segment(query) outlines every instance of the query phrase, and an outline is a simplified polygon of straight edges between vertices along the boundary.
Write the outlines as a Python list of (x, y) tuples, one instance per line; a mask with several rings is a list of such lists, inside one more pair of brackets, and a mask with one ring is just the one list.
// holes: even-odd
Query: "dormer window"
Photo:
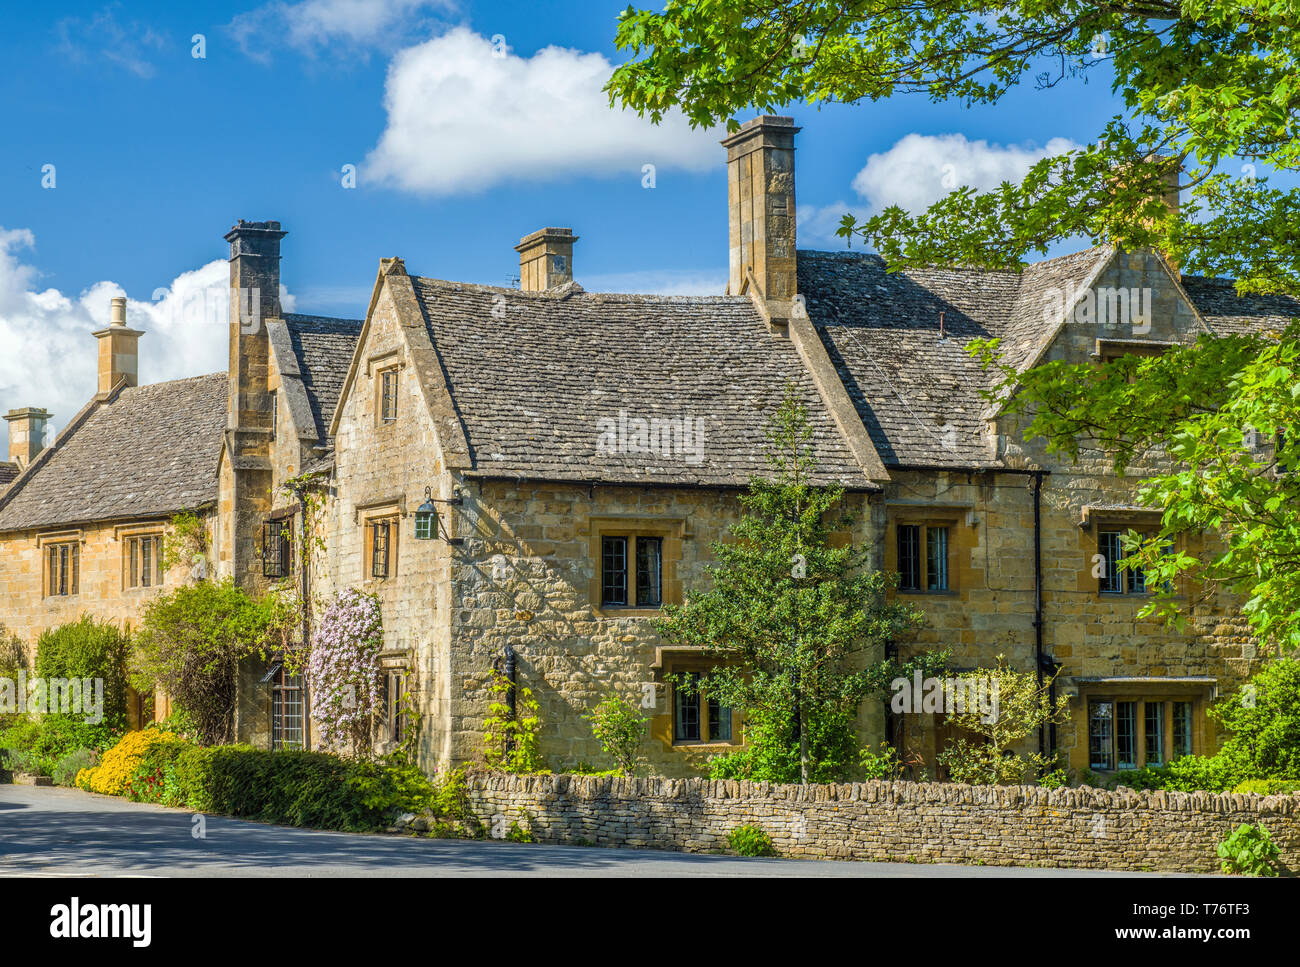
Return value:
[(1126, 356), (1153, 357), (1161, 355), (1176, 344), (1162, 341), (1131, 339), (1097, 339), (1094, 355), (1104, 365)]

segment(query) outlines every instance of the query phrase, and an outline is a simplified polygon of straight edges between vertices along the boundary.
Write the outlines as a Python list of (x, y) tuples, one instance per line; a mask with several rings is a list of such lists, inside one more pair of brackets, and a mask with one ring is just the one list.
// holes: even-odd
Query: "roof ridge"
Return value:
[(647, 300), (666, 302), (705, 302), (729, 304), (751, 304), (747, 295), (709, 294), (676, 294), (592, 291), (572, 282), (546, 290), (527, 290), (469, 282), (440, 279), (422, 276), (412, 276), (413, 283), (434, 286), (445, 286), (491, 294), (506, 294), (513, 297), (541, 301), (555, 301), (566, 298), (585, 297), (596, 301)]

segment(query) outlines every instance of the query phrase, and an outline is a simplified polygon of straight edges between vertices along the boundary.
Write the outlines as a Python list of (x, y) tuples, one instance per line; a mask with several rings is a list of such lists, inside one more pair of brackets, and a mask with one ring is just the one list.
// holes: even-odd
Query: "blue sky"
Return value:
[[(60, 427), (94, 390), (92, 326), (106, 321), (109, 295), (128, 294), (134, 324), (150, 332), (141, 343), (144, 382), (223, 368), (224, 334), (214, 324), (195, 331), (175, 306), (198, 290), (221, 286), (222, 235), (236, 219), (279, 219), (287, 230), (282, 276), (296, 310), (359, 317), (381, 257), (399, 255), (416, 274), (504, 285), (518, 264), (513, 243), (545, 224), (571, 226), (582, 237), (575, 251), (575, 277), (590, 289), (715, 292), (725, 284), (727, 246), (722, 131), (691, 133), (682, 122), (652, 126), (607, 112), (598, 90), (611, 64), (618, 2), (453, 3), (412, 0), (287, 0), (268, 3), (70, 3), (54, 14), (36, 4), (7, 7), (0, 45), (6, 137), (0, 159), (0, 406), (48, 405)], [(992, 184), (1024, 167), (1047, 147), (1087, 141), (1112, 113), (1110, 90), (1100, 75), (1044, 92), (1022, 89), (994, 108), (965, 109), (912, 97), (852, 107), (790, 108), (800, 124), (797, 186), (802, 246), (838, 247), (826, 232), (848, 205), (862, 212), (893, 200), (920, 204), (939, 195), (938, 170), (951, 162), (963, 182)], [(346, 164), (358, 165), (356, 189), (341, 186)], [(642, 165), (655, 164), (655, 188), (642, 188)], [(206, 57), (193, 57), (193, 35), (203, 34)], [(45, 165), (54, 165), (54, 188), (42, 187)]]

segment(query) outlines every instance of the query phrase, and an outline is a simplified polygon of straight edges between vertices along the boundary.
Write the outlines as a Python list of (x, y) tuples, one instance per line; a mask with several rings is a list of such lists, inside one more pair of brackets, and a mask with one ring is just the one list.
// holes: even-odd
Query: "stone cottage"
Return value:
[[(401, 258), (383, 258), (363, 320), (284, 314), (279, 306), (281, 225), (242, 221), (229, 232), (232, 295), (229, 372), (178, 383), (137, 387), (129, 330), (97, 332), (110, 366), (96, 399), (45, 451), (32, 442), (37, 409), (11, 412), (11, 458), (22, 471), (0, 498), (0, 619), (28, 637), (78, 609), (131, 621), (142, 592), (126, 587), (136, 534), (156, 533), (178, 508), (201, 509), (210, 524), (212, 568), (256, 590), (289, 578), (319, 603), (346, 586), (375, 591), (384, 605), (386, 714), (376, 728), (381, 748), (402, 736), (401, 696), (409, 694), (422, 714), (421, 758), (430, 768), (477, 757), (493, 669), (509, 670), (541, 703), (542, 750), (556, 769), (603, 762), (582, 713), (611, 690), (640, 701), (653, 719), (647, 757), (661, 774), (687, 775), (743, 739), (740, 718), (700, 692), (672, 688), (666, 676), (708, 668), (706, 658), (658, 639), (650, 623), (662, 606), (702, 587), (712, 543), (725, 537), (748, 478), (764, 471), (765, 423), (791, 384), (810, 413), (821, 482), (841, 485), (877, 566), (900, 574), (896, 594), (926, 611), (927, 628), (890, 649), (947, 648), (960, 669), (990, 665), (1000, 654), (1022, 669), (1060, 670), (1056, 688), (1072, 709), (1072, 724), (1041, 739), (1075, 765), (1109, 773), (1215, 747), (1207, 706), (1250, 674), (1261, 658), (1232, 600), (1185, 587), (1193, 624), (1181, 633), (1137, 618), (1148, 593), (1140, 574), (1118, 570), (1119, 534), (1157, 521), (1134, 497), (1140, 474), (1118, 479), (1102, 452), (1065, 466), (1024, 440), (1021, 425), (984, 396), (991, 380), (965, 351), (974, 338), (1000, 337), (1006, 358), (1023, 369), (1047, 360), (1091, 361), (1284, 322), (1300, 309), (1287, 298), (1238, 298), (1229, 282), (1186, 277), (1158, 253), (1094, 248), (1005, 273), (946, 268), (891, 274), (871, 255), (796, 248), (794, 122), (761, 116), (727, 138), (729, 279), (726, 295), (678, 297), (586, 293), (577, 280), (573, 230), (544, 227), (519, 241), (521, 288), (499, 288), (411, 275)], [(247, 663), (237, 719), (241, 738), (277, 747), (314, 741), (301, 684), (276, 663)], [(868, 703), (858, 727), (872, 744), (886, 736), (931, 761), (947, 736), (937, 715), (888, 716), (883, 704)], [(63, 546), (100, 576), (64, 601)], [(157, 447), (124, 446), (111, 427), (157, 421)], [(150, 481), (151, 503), (127, 488), (99, 485), (117, 478)], [(290, 536), (305, 531), (317, 540), (307, 555)]]

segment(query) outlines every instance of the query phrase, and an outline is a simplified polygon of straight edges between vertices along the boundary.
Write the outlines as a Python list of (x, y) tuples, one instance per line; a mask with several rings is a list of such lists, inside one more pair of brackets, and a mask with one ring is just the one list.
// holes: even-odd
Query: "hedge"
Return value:
[(405, 805), (399, 778), (380, 762), (348, 759), (322, 752), (258, 750), (244, 745), (209, 747), (190, 747), (176, 754), (172, 766), (177, 792), (184, 804), (195, 810), (285, 825), (351, 831), (368, 831), (386, 828)]

